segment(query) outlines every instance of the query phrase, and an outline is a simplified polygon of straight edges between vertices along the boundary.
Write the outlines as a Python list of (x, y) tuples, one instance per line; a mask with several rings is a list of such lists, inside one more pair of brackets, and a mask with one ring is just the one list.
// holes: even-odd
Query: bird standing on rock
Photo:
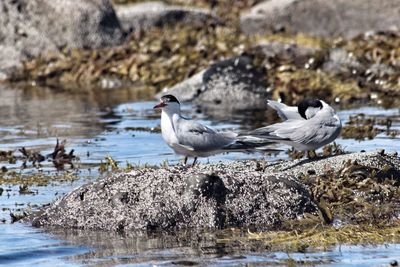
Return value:
[(283, 143), (291, 146), (300, 151), (307, 151), (310, 158), (310, 152), (330, 143), (334, 141), (340, 134), (342, 126), (339, 118), (332, 107), (323, 101), (315, 99), (304, 99), (296, 106), (288, 106), (282, 103), (268, 100), (268, 105), (272, 108), (276, 110), (283, 122), (274, 124), (245, 133), (256, 138), (264, 138), (265, 140)]
[(185, 156), (184, 164), (186, 164), (188, 157), (195, 157), (192, 166), (194, 166), (198, 157), (207, 157), (218, 153), (238, 151), (244, 152), (248, 152), (259, 147), (264, 147), (273, 142), (258, 139), (254, 142), (247, 140), (248, 136), (238, 136), (238, 134), (233, 132), (218, 132), (197, 122), (185, 118), (181, 116), (180, 104), (176, 97), (172, 95), (166, 95), (161, 97), (160, 102), (153, 109), (162, 109), (161, 118), (161, 128), (162, 136), (167, 145), (173, 149), (176, 154)]

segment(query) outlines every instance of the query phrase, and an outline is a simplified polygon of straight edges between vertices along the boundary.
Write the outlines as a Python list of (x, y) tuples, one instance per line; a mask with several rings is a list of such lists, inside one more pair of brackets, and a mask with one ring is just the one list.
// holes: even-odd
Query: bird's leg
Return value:
[(194, 157), (194, 160), (192, 164), (192, 167), (195, 166), (195, 165), (197, 161), (197, 157)]
[(262, 166), (262, 170), (264, 173), (267, 167), (267, 161), (265, 157), (263, 156), (262, 164), (263, 162)]
[(185, 166), (187, 163), (188, 157), (186, 156), (185, 155), (184, 162), (183, 162)]
[(307, 150), (307, 157), (310, 159), (315, 159), (317, 156), (316, 152), (314, 151), (316, 150)]

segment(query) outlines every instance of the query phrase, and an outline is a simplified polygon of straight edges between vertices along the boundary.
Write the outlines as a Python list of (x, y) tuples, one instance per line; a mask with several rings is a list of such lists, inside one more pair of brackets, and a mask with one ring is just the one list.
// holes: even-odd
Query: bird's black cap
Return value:
[(298, 105), (298, 111), (301, 116), (305, 119), (307, 119), (306, 114), (305, 114), (307, 109), (310, 107), (316, 108), (320, 108), (320, 110), (323, 106), (321, 101), (317, 99), (303, 99)]
[(161, 100), (164, 102), (175, 102), (179, 104), (180, 104), (176, 97), (175, 96), (168, 94), (170, 95), (165, 95), (161, 97)]

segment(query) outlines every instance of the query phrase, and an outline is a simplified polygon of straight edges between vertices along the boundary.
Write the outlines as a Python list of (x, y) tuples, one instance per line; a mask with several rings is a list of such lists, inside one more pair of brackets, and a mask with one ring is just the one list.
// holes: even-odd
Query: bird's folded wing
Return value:
[(234, 138), (228, 135), (220, 134), (212, 129), (193, 121), (180, 118), (176, 124), (175, 129), (176, 135), (180, 145), (191, 147), (195, 150), (200, 151), (205, 151), (216, 150), (221, 148), (234, 142)]
[(317, 136), (320, 135), (324, 136), (325, 135), (324, 131), (321, 126), (322, 125), (317, 124), (307, 125), (304, 121), (294, 120), (287, 120), (287, 121), (260, 128), (250, 132), (251, 135), (262, 136), (267, 139), (273, 141), (292, 141), (298, 143), (303, 143), (307, 144)]

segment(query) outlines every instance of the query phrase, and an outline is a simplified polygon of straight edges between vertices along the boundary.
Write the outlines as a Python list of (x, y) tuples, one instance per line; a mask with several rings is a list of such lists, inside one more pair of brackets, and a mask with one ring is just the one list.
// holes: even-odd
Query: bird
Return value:
[(263, 150), (269, 150), (264, 148), (273, 142), (267, 141), (263, 139), (256, 139), (252, 140), (252, 138), (244, 135), (239, 137), (239, 134), (234, 132), (218, 132), (193, 120), (185, 118), (181, 115), (181, 110), (180, 103), (175, 96), (169, 94), (161, 97), (160, 102), (153, 109), (161, 109), (161, 130), (162, 136), (167, 145), (177, 154), (184, 156), (184, 164), (186, 165), (189, 156), (194, 158), (192, 166), (195, 165), (198, 157), (206, 157), (220, 153), (227, 152), (248, 152), (259, 147), (263, 147)]
[(307, 151), (307, 154), (311, 159), (310, 152), (315, 150), (334, 141), (340, 134), (342, 126), (340, 119), (331, 106), (322, 100), (316, 99), (305, 99), (299, 102), (298, 106), (290, 106), (276, 101), (268, 100), (267, 102), (268, 106), (276, 110), (278, 115), (283, 121), (283, 122), (273, 124), (250, 131), (245, 133), (256, 138), (263, 138), (270, 141), (286, 144), (291, 146), (300, 151)]

